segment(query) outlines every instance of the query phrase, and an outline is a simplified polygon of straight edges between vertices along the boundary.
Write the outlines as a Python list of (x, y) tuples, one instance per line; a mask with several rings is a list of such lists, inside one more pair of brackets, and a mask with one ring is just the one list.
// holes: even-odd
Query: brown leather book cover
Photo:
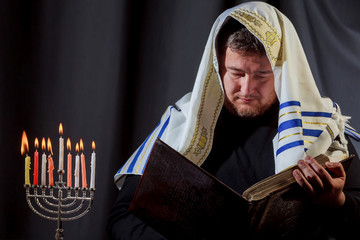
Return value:
[[(306, 224), (312, 224), (308, 231), (316, 231), (316, 218), (312, 217), (315, 208), (294, 180), (291, 173), (294, 168), (289, 169), (279, 174), (274, 175), (255, 184), (244, 192), (245, 197), (239, 194), (213, 176), (194, 164), (179, 153), (161, 141), (157, 139), (151, 153), (145, 170), (131, 204), (129, 210), (156, 230), (169, 239), (230, 239), (237, 235), (250, 237), (263, 236), (287, 236), (304, 234), (302, 226)], [(323, 154), (315, 158), (323, 164), (328, 159)]]

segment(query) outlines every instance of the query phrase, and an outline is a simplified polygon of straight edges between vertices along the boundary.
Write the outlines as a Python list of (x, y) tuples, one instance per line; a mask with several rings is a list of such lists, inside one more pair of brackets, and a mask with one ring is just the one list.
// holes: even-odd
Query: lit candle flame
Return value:
[(41, 148), (44, 152), (46, 149), (46, 142), (44, 137), (42, 138), (42, 142), (41, 146), (42, 146)]
[(29, 151), (29, 149), (28, 140), (25, 132), (24, 130), (22, 135), (21, 150), (21, 155), (23, 155)]
[(62, 123), (60, 123), (59, 128), (59, 135), (63, 135), (63, 128)]
[(71, 149), (71, 143), (69, 137), (67, 140), (67, 149), (70, 153)]
[(49, 137), (47, 140), (47, 144), (48, 150), (51, 154), (52, 155), (53, 155), (52, 146), (50, 139)]
[(82, 139), (80, 139), (80, 150), (83, 151), (84, 151), (84, 145)]
[(92, 149), (95, 150), (95, 143), (96, 142), (92, 141)]
[(38, 138), (35, 138), (35, 143), (34, 144), (35, 148), (38, 148), (39, 147), (39, 143)]
[(78, 154), (79, 151), (79, 143), (76, 143), (75, 149)]

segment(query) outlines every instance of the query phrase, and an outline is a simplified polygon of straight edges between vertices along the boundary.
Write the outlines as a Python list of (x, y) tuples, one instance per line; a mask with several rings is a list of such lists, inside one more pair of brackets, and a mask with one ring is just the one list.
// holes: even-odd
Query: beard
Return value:
[[(276, 96), (270, 101), (269, 101), (264, 104), (260, 104), (253, 106), (246, 104), (242, 104), (236, 105), (229, 100), (227, 96), (226, 95), (224, 103), (224, 107), (232, 114), (239, 117), (249, 119), (254, 119), (264, 115), (274, 104), (278, 102)], [(259, 104), (259, 100), (259, 99), (255, 97), (254, 101), (258, 101)], [(251, 97), (253, 96), (248, 96)]]

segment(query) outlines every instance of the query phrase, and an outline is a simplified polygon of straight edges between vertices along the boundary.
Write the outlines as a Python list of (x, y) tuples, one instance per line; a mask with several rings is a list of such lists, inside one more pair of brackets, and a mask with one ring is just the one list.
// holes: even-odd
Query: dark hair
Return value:
[(265, 50), (263, 44), (246, 28), (236, 20), (231, 18), (225, 24), (221, 29), (217, 37), (217, 45), (218, 57), (221, 57), (225, 52), (227, 47), (234, 51), (242, 51), (242, 54), (248, 54), (248, 53), (252, 54), (256, 53), (260, 55), (265, 55)]

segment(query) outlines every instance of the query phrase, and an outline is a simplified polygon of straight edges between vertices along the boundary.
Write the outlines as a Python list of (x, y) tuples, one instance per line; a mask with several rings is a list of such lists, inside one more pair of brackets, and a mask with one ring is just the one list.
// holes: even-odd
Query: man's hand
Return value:
[(300, 169), (293, 170), (293, 175), (299, 185), (309, 193), (315, 203), (319, 205), (330, 207), (340, 207), (344, 205), (345, 199), (345, 195), (343, 189), (345, 183), (346, 175), (345, 171), (341, 163), (333, 162), (327, 162), (325, 163), (327, 170), (318, 163), (314, 158), (308, 156), (303, 160), (298, 160), (298, 166)]

